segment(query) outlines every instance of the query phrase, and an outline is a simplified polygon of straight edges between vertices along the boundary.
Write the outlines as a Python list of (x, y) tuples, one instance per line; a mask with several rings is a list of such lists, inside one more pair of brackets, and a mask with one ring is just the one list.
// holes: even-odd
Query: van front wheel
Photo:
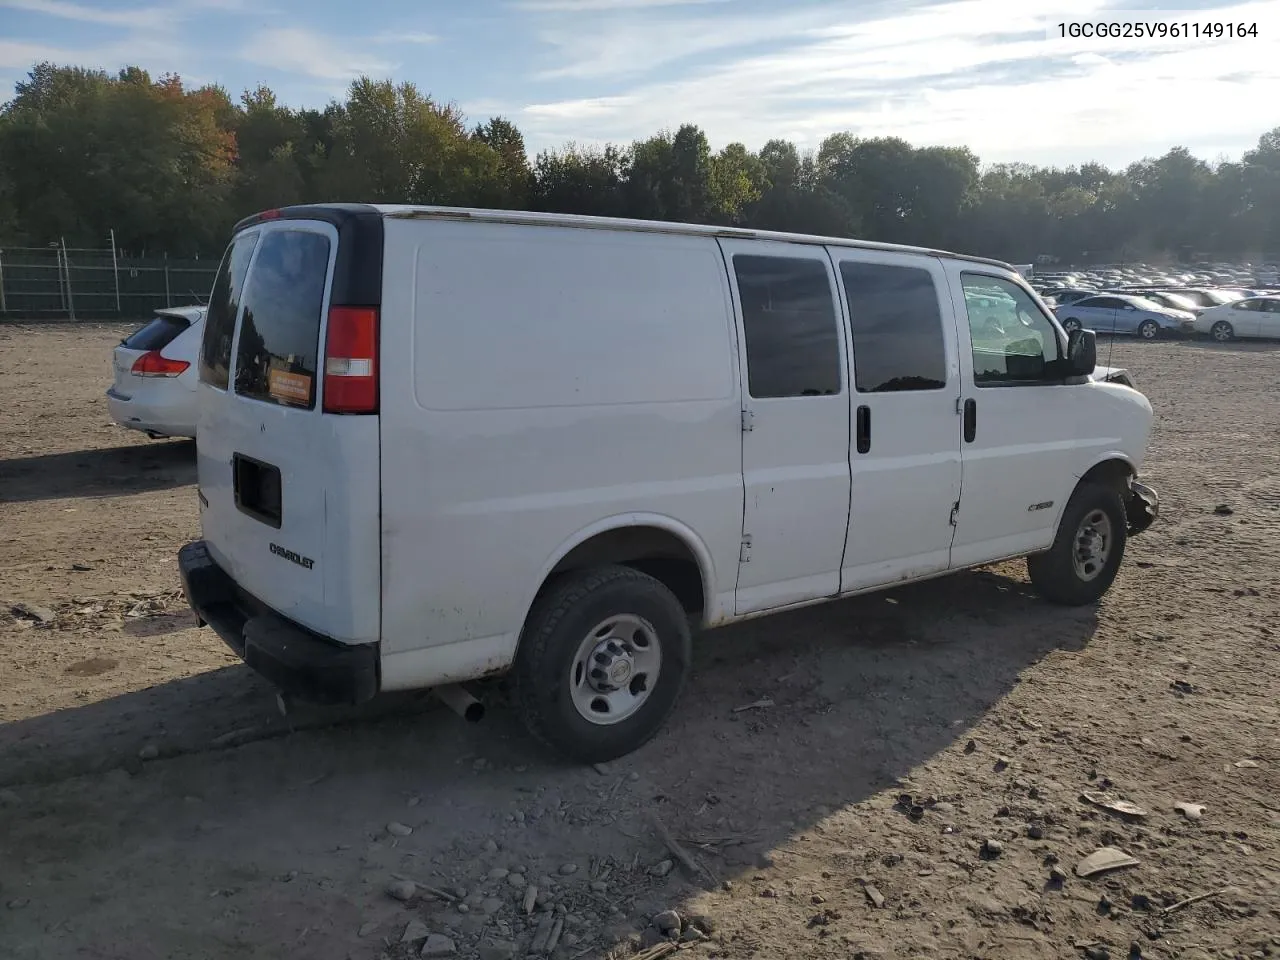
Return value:
[(1121, 494), (1113, 488), (1092, 483), (1084, 483), (1079, 486), (1067, 504), (1054, 543), (1047, 552), (1027, 557), (1027, 569), (1033, 585), (1044, 598), (1054, 603), (1072, 606), (1089, 604), (1097, 601), (1106, 593), (1117, 575), (1127, 541), (1127, 521)]
[(538, 600), (522, 633), (513, 676), (514, 701), (525, 725), (537, 739), (572, 759), (586, 763), (606, 762), (636, 750), (656, 734), (674, 706), (689, 671), (691, 640), (688, 617), (673, 593), (657, 579), (625, 566), (607, 566), (570, 574)]

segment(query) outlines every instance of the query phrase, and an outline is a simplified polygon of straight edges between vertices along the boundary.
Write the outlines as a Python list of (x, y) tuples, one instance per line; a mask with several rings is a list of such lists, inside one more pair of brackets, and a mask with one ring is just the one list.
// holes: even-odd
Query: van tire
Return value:
[[(1090, 482), (1079, 485), (1071, 497), (1064, 512), (1053, 544), (1048, 551), (1027, 557), (1027, 568), (1032, 584), (1044, 599), (1059, 605), (1078, 606), (1095, 603), (1108, 591), (1118, 572), (1127, 542), (1127, 520), (1121, 493), (1112, 487)], [(1091, 575), (1076, 562), (1078, 539), (1107, 525), (1105, 558)], [(1101, 524), (1102, 516), (1109, 523)]]
[[(557, 752), (584, 764), (610, 761), (638, 749), (658, 732), (673, 708), (688, 676), (691, 653), (691, 634), (688, 616), (673, 593), (657, 579), (626, 566), (610, 565), (570, 573), (544, 593), (535, 604), (523, 629), (513, 671), (513, 700), (521, 720), (536, 739)], [(572, 689), (575, 660), (590, 631), (609, 618), (635, 616), (652, 626), (661, 659), (654, 686), (636, 712), (612, 724), (601, 724), (585, 719), (575, 704)]]

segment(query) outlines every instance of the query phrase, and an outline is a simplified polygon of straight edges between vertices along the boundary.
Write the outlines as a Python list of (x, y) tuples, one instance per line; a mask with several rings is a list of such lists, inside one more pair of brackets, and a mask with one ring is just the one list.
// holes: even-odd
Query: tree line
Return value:
[(134, 254), (218, 255), (236, 219), (259, 210), (296, 203), (335, 200), (443, 204), (660, 219), (823, 234), (940, 247), (1021, 262), (1043, 254), (1071, 262), (1148, 258), (1280, 256), (1280, 126), (1266, 133), (1237, 161), (1204, 162), (1180, 146), (1117, 171), (1093, 162), (1061, 169), (1008, 162), (986, 166), (966, 147), (915, 147), (903, 140), (833, 133), (815, 150), (803, 151), (784, 139), (771, 140), (755, 151), (735, 142), (713, 152), (703, 131), (691, 123), (626, 145), (582, 146), (573, 143), (529, 157), (518, 126), (500, 116), (472, 126), (456, 107), (423, 94), (413, 84), (360, 78), (351, 84), (344, 101), (319, 109), (290, 109), (263, 85), (234, 100), (219, 86), (187, 88), (176, 75), (154, 78), (137, 67), (107, 72), (43, 63), (35, 66), (0, 111), (0, 245), (42, 245), (64, 237), (69, 245), (102, 246), (113, 229), (118, 246)]

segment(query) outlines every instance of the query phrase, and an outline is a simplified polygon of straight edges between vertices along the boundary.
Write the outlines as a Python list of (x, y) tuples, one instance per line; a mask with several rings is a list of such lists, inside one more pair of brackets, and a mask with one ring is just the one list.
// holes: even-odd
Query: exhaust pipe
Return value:
[(478, 722), (483, 718), (485, 711), (483, 704), (474, 697), (459, 684), (450, 684), (434, 688), (433, 693), (460, 717), (469, 722)]

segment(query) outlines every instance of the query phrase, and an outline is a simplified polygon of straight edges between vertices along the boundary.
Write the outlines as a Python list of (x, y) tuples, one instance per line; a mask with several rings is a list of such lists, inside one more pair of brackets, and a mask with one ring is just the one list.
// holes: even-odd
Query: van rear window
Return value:
[(236, 319), (246, 274), (258, 237), (257, 232), (236, 237), (225, 254), (215, 279), (206, 316), (206, 322), (199, 360), (199, 379), (221, 389), (227, 389)]
[(236, 355), (235, 392), (239, 395), (271, 403), (310, 409), (314, 406), (318, 347), (322, 310), (328, 272), (330, 241), (325, 235), (309, 231), (282, 230), (265, 233), (245, 289), (243, 317)]
[(180, 334), (189, 328), (189, 321), (184, 317), (169, 315), (159, 315), (123, 341), (122, 346), (131, 349), (146, 351), (160, 350), (167, 346)]

